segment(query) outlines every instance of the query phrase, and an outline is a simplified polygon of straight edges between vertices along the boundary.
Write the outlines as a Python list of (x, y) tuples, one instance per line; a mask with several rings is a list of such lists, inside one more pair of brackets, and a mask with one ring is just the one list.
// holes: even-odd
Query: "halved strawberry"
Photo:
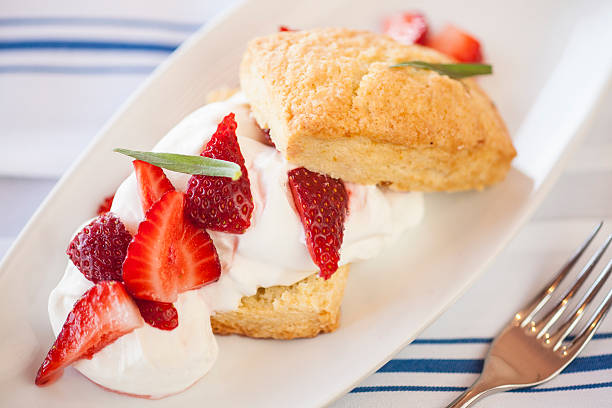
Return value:
[(174, 190), (165, 194), (150, 208), (128, 248), (126, 258), (123, 264), (123, 279), (128, 290), (137, 298), (161, 302), (171, 303), (175, 301), (179, 292), (197, 288), (218, 279), (221, 269), (216, 250), (209, 235), (204, 231), (189, 224), (183, 217), (183, 209), (184, 195)]
[(203, 229), (194, 226), (185, 219), (183, 227), (183, 231), (180, 241), (180, 246), (177, 247), (177, 258), (179, 262), (178, 290), (181, 292), (199, 288), (206, 284), (214, 282), (219, 279), (221, 272), (221, 267), (217, 252), (212, 240), (208, 233)]
[(428, 24), (423, 14), (416, 12), (401, 12), (389, 16), (383, 20), (383, 33), (391, 37), (397, 41), (404, 44), (424, 44), (428, 31)]
[(113, 281), (105, 281), (97, 284), (86, 292), (76, 303), (67, 318), (58, 336), (39, 369), (35, 381), (36, 385), (44, 385), (60, 377), (65, 367), (82, 358), (91, 358), (95, 353), (124, 335), (143, 325), (143, 321), (136, 305), (121, 283)]
[(320, 268), (320, 276), (327, 279), (338, 269), (339, 252), (343, 239), (344, 223), (348, 208), (348, 196), (343, 182), (330, 176), (310, 171), (302, 167), (291, 170), (288, 174), (289, 183), (294, 201), (305, 231), (307, 245), (311, 256), (316, 265)]
[(452, 25), (446, 25), (440, 32), (432, 36), (427, 40), (426, 45), (452, 57), (461, 62), (482, 62), (482, 56), (481, 47), (478, 40), (466, 32)]
[(102, 215), (110, 211), (114, 198), (114, 194), (110, 196), (106, 197), (103, 201), (99, 206), (97, 212), (98, 215)]
[(175, 189), (161, 168), (149, 163), (139, 160), (135, 160), (133, 163), (138, 184), (142, 207), (145, 214), (154, 203), (159, 200), (164, 193)]
[(137, 305), (141, 315), (147, 324), (162, 330), (172, 330), (178, 327), (178, 312), (172, 303), (157, 302), (140, 299), (134, 299)]
[(203, 151), (202, 156), (229, 161), (240, 164), (242, 175), (238, 180), (234, 181), (226, 177), (217, 177), (202, 175), (195, 175), (190, 178), (186, 196), (186, 214), (196, 226), (212, 230), (239, 234), (243, 233), (250, 225), (250, 219), (254, 207), (247, 170), (244, 164), (244, 160), (237, 140), (236, 133), (237, 124), (233, 113), (229, 113), (222, 121)]
[(126, 256), (127, 249), (132, 237), (120, 220), (113, 213), (105, 213), (92, 221), (74, 236), (67, 250), (67, 254), (76, 267), (86, 278), (95, 283), (106, 280), (122, 280), (122, 264)]
[(123, 264), (123, 279), (129, 292), (137, 298), (171, 303), (176, 300), (178, 291), (177, 284), (178, 267), (176, 260), (176, 244), (181, 234), (183, 203), (183, 195), (176, 191), (169, 191), (146, 212), (145, 220), (139, 224), (138, 230), (127, 250), (127, 256)]

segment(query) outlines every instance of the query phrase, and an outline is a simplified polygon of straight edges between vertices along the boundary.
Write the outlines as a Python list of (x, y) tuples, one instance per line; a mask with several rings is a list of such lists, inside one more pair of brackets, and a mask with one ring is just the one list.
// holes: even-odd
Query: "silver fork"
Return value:
[(592, 337), (612, 305), (612, 289), (606, 296), (579, 334), (565, 344), (563, 344), (583, 316), (586, 308), (604, 285), (612, 270), (612, 260), (610, 260), (575, 308), (570, 318), (553, 331), (550, 330), (567, 308), (570, 300), (580, 288), (593, 270), (612, 240), (612, 233), (591, 258), (580, 272), (571, 288), (567, 290), (560, 302), (540, 319), (535, 319), (538, 313), (551, 298), (553, 293), (568, 274), (602, 227), (602, 221), (567, 262), (544, 290), (540, 293), (522, 310), (516, 313), (511, 321), (495, 339), (492, 344), (485, 360), (483, 372), (473, 385), (446, 408), (467, 407), (486, 396), (498, 392), (538, 385), (555, 377), (578, 355)]

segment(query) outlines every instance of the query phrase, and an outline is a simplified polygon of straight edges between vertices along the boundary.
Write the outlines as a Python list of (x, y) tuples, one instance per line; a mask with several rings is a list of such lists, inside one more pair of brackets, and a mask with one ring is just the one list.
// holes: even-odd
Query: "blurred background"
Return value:
[(182, 0), (174, 2), (151, 2), (143, 0), (75, 1), (0, 1), (0, 155), (0, 236), (0, 258), (49, 191), (110, 117), (156, 67), (183, 41), (203, 24), (238, 1), (233, 0), (215, 1)]

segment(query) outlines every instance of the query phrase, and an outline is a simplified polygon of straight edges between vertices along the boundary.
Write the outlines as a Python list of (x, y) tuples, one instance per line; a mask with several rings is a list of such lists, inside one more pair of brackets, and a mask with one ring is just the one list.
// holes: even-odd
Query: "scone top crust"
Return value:
[[(254, 39), (249, 44), (240, 68), (241, 86), (251, 104), (254, 115), (261, 128), (269, 128), (271, 136), (277, 147), (293, 163), (351, 181), (366, 184), (386, 183), (399, 190), (457, 190), (483, 187), (504, 178), (511, 160), (516, 154), (504, 124), (491, 101), (472, 79), (455, 80), (432, 71), (407, 67), (389, 68), (393, 64), (402, 61), (453, 62), (448, 58), (426, 47), (403, 45), (386, 36), (363, 31), (333, 28), (279, 33)], [(485, 159), (476, 168), (460, 161)]]

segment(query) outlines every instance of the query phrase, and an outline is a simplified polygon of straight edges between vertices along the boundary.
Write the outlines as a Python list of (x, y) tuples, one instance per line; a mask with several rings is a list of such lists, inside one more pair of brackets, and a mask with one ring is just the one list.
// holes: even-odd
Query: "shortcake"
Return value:
[[(57, 338), (35, 377), (38, 385), (50, 383), (70, 364), (94, 382), (110, 390), (142, 397), (159, 398), (185, 390), (212, 369), (219, 353), (214, 334), (238, 334), (254, 337), (285, 339), (314, 336), (338, 328), (340, 307), (351, 263), (373, 258), (421, 220), (424, 210), (423, 192), (480, 189), (503, 180), (516, 153), (496, 107), (473, 80), (452, 76), (453, 59), (425, 46), (403, 44), (384, 35), (346, 29), (321, 29), (298, 31), (286, 30), (250, 41), (240, 67), (240, 90), (218, 92), (216, 102), (205, 105), (182, 120), (148, 152), (118, 150), (134, 158), (133, 171), (102, 206), (98, 216), (86, 222), (75, 233), (67, 249), (68, 263), (63, 277), (49, 297), (49, 318)], [(424, 30), (413, 41), (425, 42)]]

